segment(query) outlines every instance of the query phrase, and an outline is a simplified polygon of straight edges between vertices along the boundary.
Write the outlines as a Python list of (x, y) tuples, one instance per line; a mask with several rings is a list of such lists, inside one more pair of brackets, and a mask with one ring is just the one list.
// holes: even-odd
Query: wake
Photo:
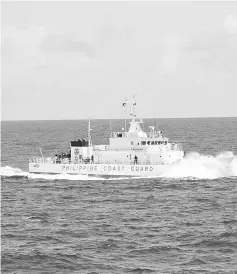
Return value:
[(0, 174), (1, 176), (10, 177), (26, 177), (30, 179), (36, 179), (55, 180), (95, 180), (100, 178), (95, 178), (89, 177), (86, 175), (80, 175), (60, 174), (35, 174), (23, 171), (22, 170), (18, 168), (15, 168), (8, 166), (4, 167), (1, 167)]
[[(169, 167), (166, 172), (165, 172), (158, 177), (165, 178), (179, 179), (184, 178), (209, 179), (213, 179), (225, 177), (233, 177), (237, 176), (237, 156), (232, 153), (234, 152), (224, 152), (219, 154), (215, 156), (209, 155), (203, 155), (193, 152), (195, 153), (190, 153), (182, 160), (178, 163)], [(1, 167), (0, 171), (0, 175), (7, 177), (26, 177), (30, 179), (60, 180), (111, 180), (111, 178), (106, 179), (98, 177), (92, 177), (85, 175), (56, 174), (55, 175), (47, 174), (32, 174), (17, 168), (7, 166), (5, 167)], [(118, 178), (112, 178), (114, 180), (123, 179), (127, 179), (123, 177)]]
[(176, 178), (184, 178), (191, 177), (201, 179), (213, 179), (225, 177), (232, 177), (237, 176), (237, 156), (232, 153), (234, 152), (224, 152), (219, 154), (215, 156), (209, 155), (202, 155), (198, 153), (192, 152), (194, 153), (189, 153), (186, 157), (177, 164), (173, 165), (169, 171), (163, 174), (163, 177)]

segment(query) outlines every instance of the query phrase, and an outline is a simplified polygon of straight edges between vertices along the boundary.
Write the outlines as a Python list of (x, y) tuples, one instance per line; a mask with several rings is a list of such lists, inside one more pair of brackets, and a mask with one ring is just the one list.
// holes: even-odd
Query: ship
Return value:
[(136, 101), (134, 97), (132, 100), (124, 100), (123, 107), (129, 108), (129, 115), (132, 116), (128, 130), (126, 130), (126, 117), (125, 120), (125, 127), (118, 132), (111, 131), (109, 138), (109, 144), (93, 145), (91, 135), (91, 122), (89, 118), (88, 123), (88, 129), (86, 138), (79, 139), (75, 141), (71, 141), (68, 153), (57, 154), (52, 157), (44, 157), (41, 151), (41, 157), (34, 157), (29, 159), (29, 173), (54, 174), (68, 174), (104, 177), (162, 177), (162, 174), (169, 170), (171, 166), (176, 164), (183, 159), (185, 154), (180, 143), (171, 143), (167, 137), (164, 137), (162, 131), (155, 127), (154, 125), (149, 127), (150, 131), (146, 133), (143, 128), (143, 120), (137, 118), (136, 111)]

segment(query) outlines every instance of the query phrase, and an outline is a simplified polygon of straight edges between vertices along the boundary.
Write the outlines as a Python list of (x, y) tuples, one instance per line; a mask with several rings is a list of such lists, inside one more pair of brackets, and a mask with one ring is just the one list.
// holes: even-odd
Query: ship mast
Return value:
[(131, 116), (132, 114), (134, 120), (136, 117), (136, 104), (135, 95), (133, 95), (133, 100), (131, 102), (132, 104), (131, 108), (132, 112)]
[[(124, 107), (126, 107), (130, 108), (130, 114), (133, 118), (134, 121), (136, 117), (136, 105), (135, 94), (133, 97), (133, 100), (130, 101), (126, 99), (124, 103), (123, 104)], [(126, 119), (125, 122), (126, 124)]]
[(126, 134), (126, 115), (125, 118), (125, 124), (124, 131)]
[(110, 122), (109, 120), (110, 124), (110, 135), (111, 139), (113, 134), (112, 133), (112, 127), (111, 114), (111, 108), (110, 110)]
[(88, 146), (89, 148), (92, 144), (91, 140), (91, 136), (90, 131), (92, 130), (90, 124), (90, 117), (88, 120)]

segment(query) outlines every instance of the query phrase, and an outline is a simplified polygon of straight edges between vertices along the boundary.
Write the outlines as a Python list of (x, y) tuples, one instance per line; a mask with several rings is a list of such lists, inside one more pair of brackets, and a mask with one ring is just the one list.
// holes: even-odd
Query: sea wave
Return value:
[(214, 179), (224, 177), (228, 177), (237, 176), (237, 156), (232, 153), (234, 152), (226, 151), (228, 152), (223, 152), (215, 156), (209, 155), (202, 155), (198, 153), (194, 152), (190, 153), (183, 159), (177, 164), (171, 166), (167, 171), (162, 174), (163, 177), (172, 178), (187, 178), (210, 179)]
[[(198, 153), (194, 152), (187, 154), (187, 156), (178, 163), (170, 166), (167, 170), (158, 177), (176, 179), (192, 178), (193, 180), (198, 179), (213, 179), (225, 177), (233, 177), (237, 176), (237, 156), (232, 152), (228, 151), (219, 154), (215, 156), (209, 155), (202, 155)], [(33, 174), (22, 170), (18, 168), (14, 168), (9, 166), (1, 167), (0, 176), (13, 177), (17, 176), (22, 177), (27, 177), (31, 179), (62, 180), (60, 179), (69, 180), (106, 180), (105, 178), (97, 177), (91, 177), (87, 175), (56, 174)], [(114, 180), (123, 179), (127, 179), (123, 177), (113, 178)], [(150, 176), (147, 178), (155, 178)], [(136, 177), (138, 179), (142, 177)], [(111, 180), (112, 178), (107, 179)]]
[(10, 166), (4, 166), (6, 167), (1, 167), (0, 170), (0, 174), (1, 176), (12, 177), (16, 177), (14, 176), (20, 177), (24, 177), (28, 176), (29, 172), (23, 171), (19, 168), (14, 168)]

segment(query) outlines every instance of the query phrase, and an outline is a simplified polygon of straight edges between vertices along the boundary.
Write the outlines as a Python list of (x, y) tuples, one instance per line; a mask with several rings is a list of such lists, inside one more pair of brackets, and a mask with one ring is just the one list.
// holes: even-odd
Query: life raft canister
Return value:
[(76, 149), (75, 150), (74, 152), (76, 156), (77, 155), (79, 154), (79, 149), (78, 148)]

